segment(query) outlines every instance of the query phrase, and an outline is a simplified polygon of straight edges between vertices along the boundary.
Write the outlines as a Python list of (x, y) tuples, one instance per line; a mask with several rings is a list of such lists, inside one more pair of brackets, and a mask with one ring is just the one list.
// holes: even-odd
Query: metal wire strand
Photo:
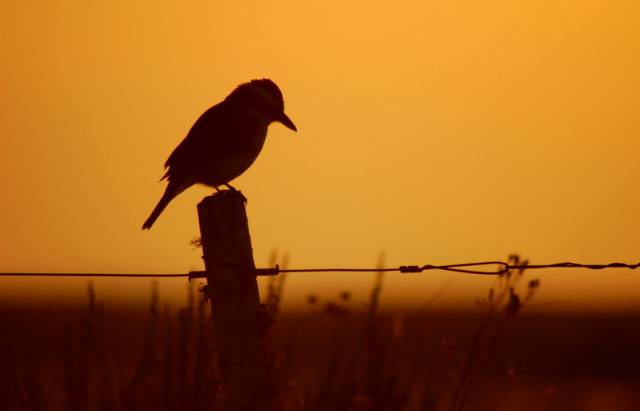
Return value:
[[(312, 273), (335, 272), (398, 272), (408, 274), (432, 270), (438, 270), (477, 275), (502, 275), (511, 270), (523, 270), (557, 268), (582, 268), (596, 270), (615, 268), (621, 268), (636, 269), (640, 267), (640, 263), (631, 264), (616, 262), (605, 264), (585, 264), (569, 262), (546, 264), (517, 264), (513, 265), (500, 261), (485, 261), (487, 262), (463, 263), (444, 265), (404, 265), (393, 268), (312, 268), (290, 269), (280, 269), (278, 265), (272, 268), (260, 268), (256, 269), (256, 275), (261, 276), (277, 275), (281, 273)], [(191, 271), (187, 273), (156, 274), (152, 273), (50, 273), (4, 272), (0, 273), (0, 277), (100, 277), (123, 278), (170, 278), (187, 277), (191, 279), (206, 277), (206, 271)], [(495, 266), (495, 270), (488, 269), (491, 266)]]

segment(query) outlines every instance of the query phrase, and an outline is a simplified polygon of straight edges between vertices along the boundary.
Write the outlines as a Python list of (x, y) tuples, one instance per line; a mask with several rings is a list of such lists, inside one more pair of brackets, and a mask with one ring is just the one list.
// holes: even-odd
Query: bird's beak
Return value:
[(278, 120), (278, 121), (288, 128), (294, 131), (298, 131), (295, 125), (289, 117), (283, 112)]

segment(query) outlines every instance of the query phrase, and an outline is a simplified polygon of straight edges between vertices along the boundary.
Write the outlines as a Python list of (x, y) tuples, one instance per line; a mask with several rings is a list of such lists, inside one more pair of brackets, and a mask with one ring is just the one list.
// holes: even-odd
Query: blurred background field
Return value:
[[(640, 314), (613, 314), (584, 309), (580, 312), (552, 312), (536, 309), (534, 297), (545, 289), (525, 272), (498, 279), (486, 294), (477, 299), (475, 309), (451, 310), (426, 306), (402, 310), (384, 308), (384, 276), (375, 277), (366, 303), (356, 302), (348, 290), (330, 296), (308, 295), (306, 310), (282, 311), (284, 277), (272, 278), (263, 287), (263, 299), (273, 321), (265, 326), (270, 340), (270, 391), (274, 410), (605, 410), (636, 410), (640, 405), (640, 333)], [(44, 306), (5, 304), (0, 306), (2, 373), (0, 407), (4, 410), (215, 409), (220, 395), (224, 395), (216, 376), (208, 304), (202, 302), (196, 286), (191, 287), (184, 307), (170, 307), (153, 292), (147, 308), (105, 305), (90, 285), (87, 303)]]

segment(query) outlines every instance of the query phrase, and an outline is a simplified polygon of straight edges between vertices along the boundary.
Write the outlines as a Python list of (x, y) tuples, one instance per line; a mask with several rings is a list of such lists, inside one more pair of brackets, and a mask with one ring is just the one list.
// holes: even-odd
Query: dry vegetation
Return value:
[[(540, 286), (537, 280), (525, 281), (523, 270), (500, 276), (484, 298), (479, 300), (477, 313), (444, 313), (427, 311), (406, 313), (380, 312), (384, 286), (383, 274), (376, 276), (367, 307), (353, 307), (350, 292), (343, 292), (334, 300), (325, 301), (311, 295), (308, 302), (316, 309), (313, 314), (283, 315), (280, 311), (286, 276), (270, 277), (264, 302), (271, 314), (269, 363), (271, 410), (406, 411), (431, 410), (638, 409), (638, 337), (634, 334), (639, 322), (636, 317), (564, 317), (520, 315)], [(162, 306), (155, 293), (146, 315), (132, 312), (109, 312), (97, 299), (90, 285), (88, 305), (81, 310), (33, 311), (16, 307), (4, 308), (0, 314), (5, 329), (2, 341), (2, 367), (0, 371), (0, 410), (216, 410), (224, 391), (217, 375), (208, 304), (191, 287), (187, 306), (176, 312)], [(510, 262), (517, 263), (518, 256), (510, 256)]]

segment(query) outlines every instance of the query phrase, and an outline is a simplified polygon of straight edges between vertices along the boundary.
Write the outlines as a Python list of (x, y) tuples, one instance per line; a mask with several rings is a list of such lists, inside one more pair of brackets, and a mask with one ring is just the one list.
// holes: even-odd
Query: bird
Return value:
[(150, 229), (169, 202), (192, 185), (201, 184), (212, 187), (218, 191), (222, 185), (230, 190), (238, 191), (228, 183), (246, 171), (255, 161), (262, 149), (265, 142), (269, 125), (274, 122), (279, 122), (296, 133), (297, 128), (291, 119), (285, 114), (283, 95), (279, 88), (272, 80), (264, 78), (251, 80), (236, 87), (224, 100), (208, 109), (198, 118), (182, 141), (173, 151), (164, 164), (166, 171), (160, 181), (167, 179), (168, 184), (163, 195), (141, 229)]

